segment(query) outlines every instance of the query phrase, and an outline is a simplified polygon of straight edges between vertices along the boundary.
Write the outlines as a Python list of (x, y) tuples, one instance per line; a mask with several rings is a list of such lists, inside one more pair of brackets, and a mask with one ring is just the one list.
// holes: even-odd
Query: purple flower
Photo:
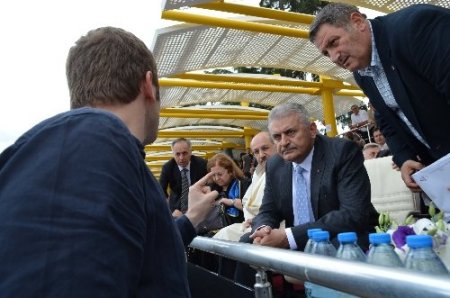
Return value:
[(406, 244), (406, 236), (411, 235), (415, 235), (415, 233), (412, 227), (406, 226), (398, 226), (397, 230), (394, 231), (392, 235), (392, 239), (396, 247), (400, 249)]

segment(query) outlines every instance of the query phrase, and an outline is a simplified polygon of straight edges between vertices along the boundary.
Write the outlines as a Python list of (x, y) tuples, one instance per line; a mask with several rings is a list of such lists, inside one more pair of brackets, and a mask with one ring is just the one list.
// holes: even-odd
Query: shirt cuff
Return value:
[(289, 243), (290, 249), (295, 250), (297, 250), (297, 245), (292, 232), (291, 229), (292, 228), (286, 228), (285, 231), (287, 238)]

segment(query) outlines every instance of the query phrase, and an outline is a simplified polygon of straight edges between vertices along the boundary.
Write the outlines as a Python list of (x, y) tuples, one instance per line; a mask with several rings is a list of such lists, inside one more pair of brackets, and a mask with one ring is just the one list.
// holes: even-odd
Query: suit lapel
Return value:
[[(390, 44), (386, 34), (383, 33), (382, 21), (378, 20), (371, 21), (375, 37), (375, 41), (378, 53), (391, 89), (396, 101), (400, 108), (419, 133), (423, 136), (423, 133), (420, 127), (419, 122), (414, 111), (413, 112), (412, 106), (409, 101), (412, 100), (413, 95), (408, 95), (402, 80), (399, 66), (392, 54), (388, 44)], [(371, 79), (372, 83), (373, 79)], [(376, 85), (375, 88), (377, 90)]]
[(325, 155), (322, 136), (317, 135), (314, 145), (314, 149), (311, 169), (310, 180), (310, 191), (312, 207), (315, 219), (317, 220), (319, 216), (319, 209), (320, 187), (321, 183), (322, 185), (322, 180), (326, 161), (325, 160)]

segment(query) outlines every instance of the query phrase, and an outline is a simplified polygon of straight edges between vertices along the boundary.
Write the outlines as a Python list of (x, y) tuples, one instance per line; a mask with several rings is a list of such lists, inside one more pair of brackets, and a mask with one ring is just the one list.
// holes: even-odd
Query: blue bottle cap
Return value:
[(387, 233), (372, 233), (370, 234), (369, 235), (369, 242), (372, 244), (381, 244), (383, 243), (388, 244), (391, 242), (391, 238), (389, 234)]
[(313, 229), (308, 229), (307, 232), (308, 238), (311, 238), (313, 233), (318, 231), (322, 231), (322, 229), (318, 228), (311, 228)]
[(343, 233), (339, 233), (337, 236), (339, 242), (344, 243), (348, 243), (355, 242), (357, 239), (356, 233), (354, 232), (347, 232)]
[(406, 237), (406, 241), (407, 245), (411, 248), (415, 248), (432, 247), (433, 243), (432, 242), (432, 237), (428, 235), (410, 235)]
[(312, 239), (317, 242), (329, 240), (329, 232), (327, 231), (317, 231), (312, 234)]

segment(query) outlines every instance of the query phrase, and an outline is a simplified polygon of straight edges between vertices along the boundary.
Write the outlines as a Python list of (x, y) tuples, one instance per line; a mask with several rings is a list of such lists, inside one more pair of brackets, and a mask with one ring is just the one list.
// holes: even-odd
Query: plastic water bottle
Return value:
[(357, 237), (356, 233), (352, 232), (342, 233), (338, 234), (338, 240), (340, 244), (336, 254), (336, 257), (340, 259), (365, 262), (366, 261), (366, 257), (364, 253), (358, 245), (357, 242)]
[(442, 261), (432, 249), (433, 241), (431, 236), (427, 235), (411, 235), (406, 237), (406, 242), (410, 249), (406, 257), (405, 262), (405, 267), (412, 270), (419, 271), (432, 274), (448, 275), (449, 273)]
[[(334, 257), (336, 253), (336, 249), (329, 240), (329, 231), (317, 231), (312, 233), (312, 238), (313, 244), (311, 249), (311, 253), (314, 254)], [(305, 290), (307, 297), (314, 298), (335, 298), (339, 297), (339, 293), (332, 289), (328, 288), (309, 282), (309, 288)]]
[(312, 229), (308, 229), (307, 232), (308, 240), (303, 251), (306, 253), (311, 253), (312, 248), (314, 241), (312, 238), (312, 234), (315, 232), (322, 231), (322, 229), (318, 228), (314, 228)]
[[(312, 238), (312, 234), (315, 232), (320, 231), (322, 231), (322, 229), (318, 228), (307, 229), (308, 240), (303, 251), (305, 253), (311, 253), (311, 250), (314, 242)], [(289, 282), (295, 284), (303, 284), (305, 289), (305, 292), (308, 292), (310, 287), (310, 282), (305, 281), (305, 282), (299, 280), (293, 277), (285, 275), (284, 278)]]
[[(357, 243), (357, 237), (356, 233), (352, 232), (342, 233), (338, 234), (338, 240), (340, 244), (337, 251), (336, 256), (337, 258), (351, 261), (364, 262), (366, 261), (366, 257), (364, 253)], [(351, 295), (344, 292), (338, 292), (340, 298), (357, 298), (358, 296)]]
[[(312, 238), (312, 234), (319, 231), (322, 231), (322, 229), (318, 228), (312, 228), (314, 229), (309, 229), (307, 230), (308, 240), (303, 251), (305, 253), (311, 253), (312, 248), (314, 243), (315, 243), (313, 239)], [(310, 282), (306, 281), (304, 283), (305, 292), (306, 294), (307, 292), (307, 297), (312, 297), (308, 295), (309, 292), (311, 296), (311, 287), (313, 287), (313, 286)]]
[(367, 262), (371, 264), (389, 267), (403, 267), (403, 264), (394, 249), (391, 245), (391, 238), (389, 234), (385, 233), (369, 233), (369, 239), (371, 246), (369, 252), (367, 256)]

